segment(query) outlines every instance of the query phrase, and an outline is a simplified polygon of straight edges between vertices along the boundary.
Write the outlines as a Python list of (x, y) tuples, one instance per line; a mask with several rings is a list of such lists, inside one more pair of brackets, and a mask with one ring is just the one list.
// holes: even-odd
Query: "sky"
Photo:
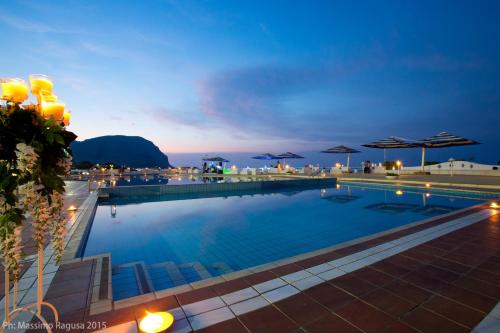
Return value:
[(28, 1), (0, 0), (0, 76), (27, 78), (30, 73), (44, 73), (54, 80), (54, 91), (73, 113), (71, 129), (79, 136), (79, 140), (110, 134), (139, 135), (151, 140), (168, 155), (248, 152), (317, 151), (341, 144), (359, 148), (361, 144), (392, 135), (416, 139), (446, 131), (485, 143), (456, 153), (493, 163), (500, 160), (500, 109), (500, 1), (223, 1), (179, 1), (175, 0), (153, 1)]

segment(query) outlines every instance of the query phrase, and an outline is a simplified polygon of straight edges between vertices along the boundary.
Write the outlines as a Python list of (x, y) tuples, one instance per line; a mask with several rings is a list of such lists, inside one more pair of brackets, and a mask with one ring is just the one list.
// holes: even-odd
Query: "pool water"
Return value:
[[(180, 185), (191, 184), (212, 183), (216, 182), (219, 183), (229, 181), (230, 179), (225, 179), (222, 177), (208, 177), (186, 176), (180, 176), (176, 177), (172, 176), (166, 176), (154, 174), (155, 175), (141, 175), (119, 176), (115, 177), (115, 182), (114, 186), (124, 186), (147, 185)], [(107, 186), (111, 186), (111, 180), (108, 178), (106, 181)]]
[[(234, 191), (225, 196), (184, 200), (171, 200), (166, 197), (137, 203), (132, 203), (119, 199), (100, 204), (97, 209), (84, 252), (85, 257), (111, 252), (113, 268), (113, 290), (115, 299), (125, 298), (149, 291), (164, 289), (255, 266), (334, 245), (479, 203), (481, 198), (466, 198), (457, 195), (415, 191), (409, 192), (388, 188), (383, 189), (355, 186), (343, 186), (327, 188), (262, 193), (250, 195), (235, 195)], [(148, 277), (149, 285), (144, 288), (137, 280), (137, 270), (142, 270)]]

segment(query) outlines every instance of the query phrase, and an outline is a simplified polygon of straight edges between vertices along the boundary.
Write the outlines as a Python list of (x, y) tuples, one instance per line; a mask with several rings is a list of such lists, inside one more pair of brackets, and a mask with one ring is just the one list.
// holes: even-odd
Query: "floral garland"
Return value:
[(64, 245), (65, 237), (67, 233), (65, 216), (63, 214), (64, 198), (62, 194), (58, 192), (54, 192), (51, 196), (52, 205), (51, 213), (52, 217), (51, 232), (54, 255), (57, 263), (59, 263), (63, 255), (64, 251)]
[[(22, 225), (17, 226), (12, 222), (8, 229), (13, 229), (14, 231), (10, 233), (7, 232), (3, 234), (0, 240), (0, 248), (3, 255), (3, 263), (4, 267), (13, 277), (16, 282), (18, 280), (20, 273), (20, 263), (22, 255)], [(33, 148), (23, 143), (19, 143), (16, 147), (17, 167), (22, 174), (30, 173), (35, 166), (38, 159), (38, 155)], [(0, 196), (0, 207), (5, 207), (5, 199)], [(23, 207), (27, 207), (21, 202), (19, 202), (19, 207), (22, 211)]]
[(62, 257), (66, 232), (66, 221), (63, 214), (64, 194), (64, 183), (62, 176), (67, 175), (71, 168), (71, 158), (69, 146), (76, 137), (73, 133), (68, 131), (60, 124), (55, 123), (53, 119), (45, 119), (37, 112), (31, 109), (25, 109), (17, 105), (7, 105), (7, 108), (0, 106), (0, 252), (4, 268), (16, 282), (19, 278), (22, 253), (22, 225), (26, 214), (30, 215), (32, 227), (32, 235), (39, 248), (43, 248), (46, 239), (50, 231), (53, 244), (55, 258), (58, 263)]
[(21, 241), (22, 226), (18, 226), (14, 228), (14, 232), (3, 235), (2, 239), (0, 243), (0, 248), (2, 252), (3, 256), (3, 261), (4, 269), (8, 271), (16, 282), (19, 278), (20, 274), (20, 263), (22, 252), (22, 239)]

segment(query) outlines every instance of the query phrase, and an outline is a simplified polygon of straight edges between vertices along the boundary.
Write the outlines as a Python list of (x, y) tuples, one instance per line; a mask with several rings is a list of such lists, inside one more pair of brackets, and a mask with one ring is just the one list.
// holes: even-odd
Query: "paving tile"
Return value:
[(397, 295), (402, 298), (414, 303), (418, 304), (422, 303), (428, 299), (433, 295), (432, 293), (419, 287), (413, 285), (404, 281), (396, 280), (383, 287), (387, 290)]
[[(91, 316), (86, 317), (86, 321), (99, 322), (103, 323), (104, 321), (109, 326), (113, 326), (122, 323), (134, 320), (136, 319), (136, 311), (137, 311), (136, 307), (123, 308), (123, 309), (106, 312), (99, 314)], [(145, 312), (145, 308), (140, 316), (141, 318)]]
[(488, 316), (475, 327), (473, 331), (475, 333), (498, 333), (500, 330), (500, 320), (497, 319), (493, 317)]
[(259, 296), (231, 305), (230, 308), (235, 314), (239, 316), (246, 313), (262, 308), (271, 304), (264, 298), (265, 297)]
[(471, 267), (462, 264), (454, 261), (448, 260), (444, 258), (439, 258), (432, 262), (431, 261), (431, 265), (437, 267), (458, 273), (463, 273), (471, 269)]
[(319, 274), (317, 276), (322, 279), (326, 281), (331, 280), (344, 275), (347, 273), (337, 268), (334, 268)]
[(392, 276), (376, 270), (370, 267), (366, 267), (355, 272), (353, 272), (353, 276), (359, 278), (377, 286), (382, 286), (387, 284), (393, 280), (394, 280), (394, 277)]
[(400, 277), (405, 275), (409, 273), (411, 271), (410, 270), (387, 261), (388, 260), (384, 260), (371, 265), (370, 267), (390, 275), (394, 277)]
[(488, 315), (494, 317), (498, 319), (500, 319), (500, 302), (497, 303), (497, 304), (491, 311)]
[(357, 278), (352, 275), (354, 274), (348, 274), (335, 279), (329, 282), (332, 284), (350, 293), (359, 297), (377, 288), (377, 287), (363, 280)]
[(206, 288), (202, 288), (185, 292), (177, 295), (176, 296), (178, 300), (181, 305), (186, 304), (197, 302), (202, 300), (207, 299), (214, 297), (218, 296), (217, 295), (210, 287), (204, 287)]
[(199, 330), (206, 327), (225, 321), (231, 319), (235, 317), (229, 308), (225, 307), (217, 309), (207, 312), (201, 313), (197, 315), (188, 318), (189, 322), (194, 330)]
[(298, 289), (302, 291), (303, 291), (319, 284), (324, 283), (324, 280), (314, 275), (307, 278), (294, 282), (292, 285)]
[(275, 303), (275, 306), (279, 309), (286, 315), (301, 326), (307, 325), (309, 323), (318, 319), (323, 316), (329, 314), (329, 311), (320, 305), (307, 295), (301, 293), (291, 297), (287, 298)]
[(359, 260), (343, 265), (338, 267), (338, 269), (348, 273), (358, 270), (367, 266), (368, 264), (365, 260), (361, 259), (363, 260)]
[(180, 320), (175, 320), (173, 325), (169, 331), (169, 333), (188, 333), (192, 332), (192, 329), (187, 319), (182, 319)]
[(288, 332), (299, 327), (294, 323), (282, 313), (273, 306), (267, 306), (265, 307), (239, 316), (240, 321), (253, 333), (276, 332), (274, 333)]
[(84, 292), (67, 295), (54, 298), (46, 298), (45, 301), (53, 304), (61, 315), (67, 313), (72, 313), (86, 308), (88, 292), (84, 290)]
[(317, 320), (306, 325), (305, 328), (308, 333), (330, 333), (334, 332), (351, 333), (359, 333), (363, 331), (361, 331), (336, 315), (332, 314), (324, 316)]
[(240, 290), (221, 296), (222, 299), (225, 303), (229, 305), (254, 297), (258, 296), (260, 294), (254, 289), (249, 287), (244, 289)]
[(225, 304), (221, 298), (219, 297), (214, 297), (212, 298), (185, 305), (181, 305), (186, 315), (187, 316), (191, 316), (199, 314), (216, 309), (220, 308), (225, 306)]
[(432, 278), (442, 280), (446, 282), (450, 283), (457, 279), (459, 276), (459, 274), (452, 272), (448, 270), (442, 269), (438, 267), (437, 267), (429, 265), (419, 268), (418, 273)]
[(242, 324), (236, 319), (232, 319), (207, 327), (203, 329), (195, 331), (198, 333), (222, 333), (220, 332), (229, 333), (248, 333), (248, 332)]
[(305, 270), (300, 270), (302, 271), (295, 272), (287, 275), (281, 276), (281, 280), (282, 279), (291, 284), (292, 283), (299, 280), (306, 278), (311, 276), (312, 274)]
[(291, 264), (289, 264), (281, 266), (276, 267), (271, 269), (271, 271), (275, 274), (279, 276), (281, 276), (293, 273), (301, 270), (303, 269), (299, 266), (293, 263)]
[(263, 282), (271, 280), (277, 278), (275, 274), (270, 271), (262, 271), (264, 272), (255, 273), (244, 277), (244, 279), (248, 284), (253, 285), (259, 284)]
[(487, 282), (494, 285), (499, 286), (500, 286), (500, 275), (490, 272), (478, 269), (475, 269), (469, 272), (465, 275), (469, 278), (472, 278), (481, 281)]
[(243, 278), (239, 278), (237, 279), (228, 281), (217, 284), (210, 287), (220, 296), (231, 293), (235, 291), (243, 289), (249, 287), (249, 285), (247, 281)]
[(260, 293), (263, 293), (283, 286), (287, 284), (286, 282), (279, 278), (276, 278), (271, 280), (260, 283), (252, 286), (252, 287)]
[(409, 282), (421, 288), (428, 290), (432, 292), (438, 292), (443, 289), (449, 286), (450, 284), (442, 280), (430, 277), (426, 275), (421, 273), (420, 271), (416, 271), (408, 274), (407, 276), (403, 277), (404, 281)]
[(349, 322), (358, 327), (367, 333), (374, 333), (379, 332), (390, 325), (394, 323), (394, 320), (384, 313), (359, 300), (355, 300), (334, 312), (338, 315)]
[(463, 333), (471, 331), (463, 326), (457, 324), (449, 320), (434, 313), (419, 307), (406, 315), (403, 319), (404, 322), (424, 333), (434, 333), (438, 332), (449, 333)]
[(487, 296), (453, 285), (452, 285), (439, 292), (442, 295), (455, 301), (460, 303), (465, 304), (480, 311), (487, 313), (491, 310), (496, 303), (496, 299)]
[(486, 296), (493, 297), (500, 300), (500, 287), (483, 281), (481, 282), (477, 280), (465, 277), (456, 280), (453, 284), (455, 285), (481, 294)]
[(270, 291), (262, 294), (263, 297), (267, 300), (272, 303), (276, 302), (294, 295), (300, 292), (299, 290), (290, 285), (286, 285), (284, 286)]
[(384, 289), (378, 289), (362, 297), (364, 301), (381, 310), (395, 317), (400, 317), (414, 308), (416, 304), (399, 297), (392, 293)]
[(474, 266), (481, 264), (484, 260), (485, 259), (480, 256), (476, 256), (468, 255), (455, 251), (450, 253), (443, 257), (446, 259), (454, 261), (459, 262), (465, 265)]
[(174, 296), (168, 296), (152, 301), (151, 301), (145, 304), (146, 309), (151, 312), (162, 311), (171, 311), (172, 309), (179, 308), (179, 304), (177, 300)]
[(388, 262), (397, 266), (399, 266), (411, 271), (413, 271), (423, 266), (424, 264), (414, 259), (401, 255), (395, 255), (385, 260)]
[(403, 323), (399, 322), (395, 322), (395, 323), (389, 326), (382, 331), (382, 333), (420, 333), (417, 330)]
[(453, 301), (438, 295), (436, 295), (422, 305), (427, 309), (439, 314), (454, 321), (470, 328), (472, 328), (480, 322), (484, 318), (484, 313), (477, 311)]
[(344, 291), (329, 284), (321, 284), (305, 291), (305, 295), (306, 294), (324, 306), (328, 308), (333, 311), (337, 310), (346, 304), (356, 299), (353, 296)]
[(325, 263), (323, 263), (321, 264), (307, 268), (305, 269), (312, 274), (316, 275), (318, 274), (332, 269), (333, 267)]

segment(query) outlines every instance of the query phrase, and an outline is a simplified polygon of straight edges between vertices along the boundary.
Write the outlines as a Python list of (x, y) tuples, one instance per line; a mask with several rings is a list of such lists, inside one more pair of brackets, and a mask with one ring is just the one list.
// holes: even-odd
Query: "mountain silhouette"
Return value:
[(75, 163), (87, 161), (95, 164), (100, 163), (113, 163), (120, 165), (137, 168), (146, 167), (160, 167), (165, 168), (171, 166), (167, 157), (154, 143), (139, 136), (135, 136), (113, 135), (114, 136), (105, 136), (97, 137), (81, 141), (75, 141), (71, 146), (73, 153), (73, 158)]

